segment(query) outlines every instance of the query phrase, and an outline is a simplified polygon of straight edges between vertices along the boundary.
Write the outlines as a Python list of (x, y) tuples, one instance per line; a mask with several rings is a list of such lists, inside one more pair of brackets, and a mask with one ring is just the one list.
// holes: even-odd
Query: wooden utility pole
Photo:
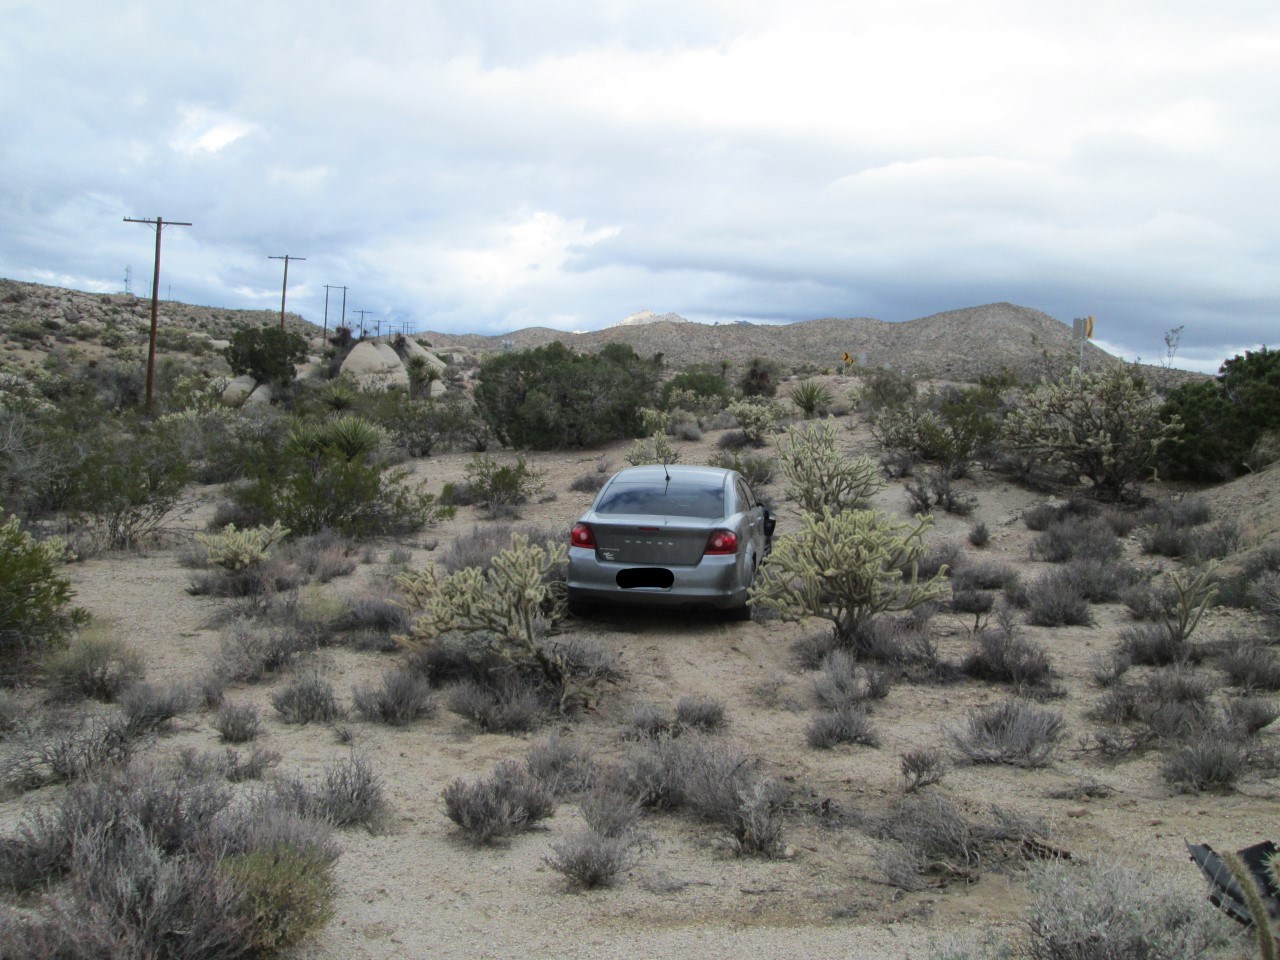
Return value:
[(287, 254), (280, 256), (269, 256), (269, 259), (280, 259), (284, 261), (284, 272), (282, 288), (282, 294), (280, 318), (280, 324), (281, 330), (284, 330), (285, 324), (285, 306), (287, 290), (288, 267), (290, 260), (305, 261), (306, 258), (298, 257), (293, 257)]
[(158, 216), (153, 220), (138, 218), (123, 218), (125, 222), (143, 223), (154, 226), (156, 235), (149, 342), (146, 376), (145, 399), (145, 411), (149, 416), (152, 406), (154, 375), (154, 365), (157, 339), (158, 317), (158, 293), (160, 272), (162, 231), (165, 225), (193, 225), (189, 222), (165, 221)]
[(326, 293), (325, 300), (324, 327), (323, 342), (327, 344), (327, 320), (328, 314), (329, 292), (332, 289), (341, 289), (343, 292), (343, 319), (345, 322), (345, 300), (347, 288), (346, 286), (339, 287), (335, 285), (331, 285), (325, 284)]
[(365, 325), (364, 316), (373, 311), (363, 310), (353, 310), (353, 313), (360, 314), (360, 338), (363, 339), (365, 334)]

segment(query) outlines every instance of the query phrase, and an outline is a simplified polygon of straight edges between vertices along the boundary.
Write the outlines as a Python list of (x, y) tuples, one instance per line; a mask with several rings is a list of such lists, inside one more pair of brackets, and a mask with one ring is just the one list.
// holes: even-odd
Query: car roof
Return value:
[(707, 466), (681, 465), (672, 464), (665, 467), (661, 465), (645, 465), (629, 467), (618, 472), (613, 479), (612, 483), (631, 483), (664, 482), (669, 476), (672, 481), (690, 483), (709, 486), (721, 486), (733, 471), (723, 468)]

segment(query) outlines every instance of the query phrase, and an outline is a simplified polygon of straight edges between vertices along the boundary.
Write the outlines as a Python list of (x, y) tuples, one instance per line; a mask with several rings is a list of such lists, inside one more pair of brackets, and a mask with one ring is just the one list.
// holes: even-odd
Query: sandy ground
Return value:
[[(995, 865), (977, 880), (906, 894), (880, 882), (875, 840), (806, 812), (828, 805), (853, 813), (884, 813), (901, 793), (899, 756), (913, 747), (946, 744), (946, 729), (974, 705), (1005, 698), (1004, 688), (968, 680), (946, 686), (899, 683), (873, 713), (884, 742), (878, 750), (854, 745), (821, 752), (807, 748), (803, 731), (813, 714), (812, 677), (795, 666), (790, 644), (812, 626), (771, 622), (729, 623), (691, 615), (628, 612), (566, 623), (565, 630), (593, 635), (615, 652), (627, 676), (605, 691), (595, 712), (527, 736), (485, 735), (446, 710), (404, 730), (350, 720), (350, 747), (324, 725), (290, 726), (276, 721), (268, 697), (281, 681), (229, 689), (228, 700), (256, 704), (267, 719), (260, 744), (283, 753), (282, 772), (309, 775), (354, 750), (368, 757), (385, 782), (395, 821), (385, 833), (343, 832), (335, 919), (297, 952), (299, 958), (558, 957), (916, 958), (936, 939), (1015, 927), (1026, 896), (1024, 872)], [(543, 828), (520, 836), (504, 847), (478, 850), (461, 843), (444, 814), (439, 793), (453, 778), (485, 775), (500, 758), (520, 758), (552, 728), (608, 757), (626, 750), (621, 735), (633, 706), (646, 700), (669, 707), (689, 693), (723, 700), (731, 722), (723, 737), (794, 787), (799, 801), (787, 835), (792, 857), (774, 860), (736, 857), (714, 827), (667, 814), (643, 820), (648, 840), (639, 863), (611, 889), (574, 894), (543, 859), (582, 820), (568, 803)], [(1146, 864), (1198, 890), (1184, 840), (1233, 849), (1276, 834), (1280, 783), (1253, 777), (1229, 795), (1174, 795), (1161, 781), (1154, 754), (1111, 765), (1079, 747), (1079, 738), (1092, 724), (1083, 715), (1099, 695), (1089, 680), (1089, 657), (1112, 648), (1128, 614), (1120, 605), (1095, 606), (1096, 627), (1027, 630), (1050, 653), (1067, 696), (1050, 704), (1065, 713), (1071, 732), (1057, 761), (1045, 770), (957, 765), (939, 788), (978, 817), (996, 804), (1043, 820), (1049, 842), (1079, 858)], [(207, 507), (176, 526), (175, 543), (140, 556), (98, 558), (68, 568), (81, 605), (145, 655), (151, 681), (194, 679), (207, 669), (230, 601), (188, 595), (190, 572), (177, 562), (179, 543), (207, 516)], [(1032, 536), (1019, 516), (1045, 497), (982, 474), (964, 486), (980, 500), (976, 513), (965, 520), (940, 514), (929, 541), (963, 543), (971, 525), (984, 520), (993, 534), (982, 556), (1016, 563), (1028, 577), (1049, 566), (1027, 559)], [(524, 520), (566, 530), (590, 502), (590, 495), (569, 491), (573, 478), (595, 469), (597, 452), (530, 455), (556, 499), (524, 508)], [(417, 566), (480, 520), (466, 507), (455, 520), (400, 542), (378, 541), (375, 559), (324, 589), (348, 591), (388, 572), (384, 561), (393, 547), (408, 548)], [(336, 687), (347, 700), (353, 684), (378, 677), (397, 655), (335, 649), (323, 655)], [(221, 750), (208, 713), (188, 714), (155, 748)], [(943, 655), (959, 659), (970, 647), (972, 618), (942, 614), (935, 620)], [(411, 464), (430, 490), (462, 475), (468, 457), (458, 453)], [(1091, 776), (1115, 789), (1110, 797), (1083, 801), (1049, 799), (1048, 791)], [(1239, 612), (1217, 611), (1201, 627), (1205, 641), (1247, 621)], [(796, 525), (781, 477), (766, 490), (780, 505), (780, 534)], [(705, 462), (717, 434), (679, 446), (684, 463)], [(878, 504), (905, 513), (906, 497), (898, 483), (877, 496)], [(1132, 561), (1148, 567), (1168, 562), (1144, 556), (1130, 540), (1125, 550)], [(870, 449), (865, 431), (843, 434), (853, 449)], [(30, 797), (1, 805), (10, 823)], [(605, 454), (619, 468), (629, 444), (618, 444)], [(1277, 483), (1260, 500), (1274, 512)]]

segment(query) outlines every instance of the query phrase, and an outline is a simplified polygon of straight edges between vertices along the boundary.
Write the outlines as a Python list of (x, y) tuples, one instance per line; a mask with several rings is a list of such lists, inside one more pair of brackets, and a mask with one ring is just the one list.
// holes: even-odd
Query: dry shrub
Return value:
[(393, 726), (405, 726), (417, 720), (433, 715), (436, 708), (433, 692), (428, 681), (415, 671), (402, 667), (384, 671), (379, 685), (359, 685), (353, 688), (353, 705), (357, 713), (365, 720)]
[(686, 810), (727, 830), (736, 852), (774, 856), (781, 852), (786, 792), (778, 782), (760, 776), (754, 763), (731, 747), (692, 733), (682, 737), (659, 736), (632, 752), (626, 772), (632, 795), (644, 806)]
[(1217, 664), (1225, 672), (1231, 683), (1248, 690), (1280, 691), (1280, 655), (1258, 638), (1241, 638), (1237, 637), (1219, 658)]
[(300, 668), (291, 680), (281, 689), (272, 694), (271, 703), (285, 723), (304, 724), (315, 722), (331, 722), (345, 717), (345, 711), (337, 700), (333, 687), (316, 665)]
[(1165, 754), (1161, 770), (1162, 776), (1166, 783), (1183, 793), (1232, 790), (1245, 770), (1247, 762), (1246, 753), (1238, 741), (1219, 735), (1207, 734), (1174, 747)]
[(806, 741), (813, 749), (828, 749), (838, 744), (856, 743), (875, 748), (880, 747), (881, 737), (865, 710), (852, 706), (847, 706), (840, 709), (820, 712), (812, 720), (806, 729)]
[(386, 827), (390, 813), (382, 780), (366, 757), (353, 755), (347, 759), (336, 761), (328, 766), (319, 781), (309, 782), (286, 777), (277, 783), (275, 795), (285, 807), (304, 817), (325, 822), (337, 827), (362, 826), (372, 832)]
[(140, 680), (144, 672), (143, 658), (122, 640), (110, 636), (84, 635), (72, 641), (68, 647), (48, 660), (45, 667), (45, 678), (51, 697), (66, 701), (88, 698), (111, 703), (127, 688)]
[(1112, 561), (1121, 555), (1121, 546), (1110, 526), (1099, 517), (1067, 517), (1047, 527), (1036, 539), (1030, 549), (1033, 558), (1056, 563), (1062, 563), (1078, 558), (1088, 558), (1098, 561)]
[(1023, 857), (1025, 843), (1042, 832), (1038, 825), (998, 807), (992, 807), (990, 821), (970, 820), (956, 803), (937, 790), (903, 796), (890, 816), (869, 823), (871, 835), (897, 844), (897, 856), (887, 858), (886, 863), (889, 883), (908, 889), (918, 889), (923, 885), (920, 876), (931, 874), (946, 880), (976, 878), (983, 868)]
[(608, 836), (589, 828), (577, 831), (566, 838), (552, 844), (553, 855), (543, 858), (548, 866), (565, 876), (573, 888), (587, 889), (610, 886), (616, 882), (618, 874), (630, 869), (639, 861), (635, 839), (625, 836)]
[(486, 732), (516, 733), (533, 730), (543, 721), (551, 707), (550, 701), (541, 686), (528, 679), (517, 675), (483, 684), (468, 680), (457, 684), (449, 690), (446, 703), (450, 711), (474, 723)]
[(222, 741), (228, 743), (243, 743), (255, 740), (260, 730), (260, 722), (257, 709), (250, 704), (227, 704), (220, 708), (210, 724), (219, 734)]
[(1091, 626), (1094, 621), (1089, 602), (1079, 590), (1069, 570), (1057, 569), (1041, 576), (1029, 586), (1005, 591), (1017, 606), (1025, 609), (1028, 621), (1032, 625), (1049, 627), (1070, 626)]
[(900, 762), (900, 769), (904, 784), (904, 792), (911, 793), (924, 787), (940, 783), (949, 767), (949, 762), (945, 754), (940, 750), (929, 748), (916, 748), (902, 755)]
[(625, 770), (617, 767), (609, 767), (599, 771), (579, 801), (580, 812), (591, 829), (605, 837), (621, 837), (629, 835), (635, 828), (642, 813), (641, 801), (632, 793)]
[(143, 682), (128, 687), (119, 698), (122, 715), (129, 735), (136, 737), (157, 731), (169, 725), (171, 721), (191, 708), (193, 698), (190, 689), (182, 684), (172, 684), (162, 687)]
[(1052, 663), (1046, 651), (1023, 637), (1011, 619), (1003, 616), (999, 625), (979, 630), (975, 638), (975, 646), (961, 666), (964, 672), (975, 679), (1008, 683), (1021, 690), (1046, 685), (1052, 677)]
[(442, 793), (447, 816), (459, 827), (464, 837), (475, 846), (492, 845), (516, 833), (530, 829), (537, 823), (554, 815), (558, 803), (551, 787), (534, 777), (523, 764), (508, 760), (496, 764), (489, 778), (468, 783), (460, 779), (451, 782)]
[(966, 723), (950, 730), (951, 741), (962, 756), (975, 763), (1001, 763), (1027, 768), (1043, 767), (1050, 764), (1065, 733), (1065, 722), (1061, 713), (1042, 708), (1023, 700), (1011, 700), (1003, 703), (970, 711)]
[(707, 696), (694, 695), (680, 698), (675, 707), (675, 724), (682, 729), (706, 733), (722, 731), (727, 725), (727, 717), (723, 701)]
[(525, 762), (528, 769), (535, 778), (551, 787), (558, 797), (579, 794), (595, 782), (597, 771), (595, 762), (584, 747), (572, 740), (562, 736), (558, 731), (554, 731), (530, 749)]
[(246, 620), (237, 620), (220, 637), (218, 654), (214, 658), (213, 673), (224, 682), (256, 682), (295, 664), (303, 654), (314, 647), (295, 630), (260, 626)]

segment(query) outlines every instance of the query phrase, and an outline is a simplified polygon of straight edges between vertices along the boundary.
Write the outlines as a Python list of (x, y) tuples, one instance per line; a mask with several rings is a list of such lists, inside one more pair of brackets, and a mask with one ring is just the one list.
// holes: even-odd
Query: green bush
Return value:
[(1172, 392), (1159, 412), (1164, 423), (1181, 422), (1182, 432), (1162, 449), (1162, 467), (1170, 477), (1211, 481), (1226, 479), (1263, 465), (1272, 457), (1265, 452), (1265, 437), (1280, 430), (1280, 351), (1264, 348), (1230, 358), (1221, 367), (1217, 380), (1184, 384)]
[(781, 377), (781, 368), (777, 362), (763, 357), (755, 357), (750, 360), (746, 369), (738, 381), (738, 388), (744, 397), (757, 397), (770, 398), (776, 396), (777, 384)]
[(248, 952), (253, 955), (269, 956), (294, 946), (312, 931), (324, 925), (332, 917), (337, 889), (331, 866), (331, 857), (319, 851), (280, 844), (227, 857), (218, 865), (239, 892), (238, 912), (247, 924)]
[(1062, 381), (1043, 381), (1005, 418), (1001, 441), (1013, 451), (1065, 467), (1075, 475), (1091, 480), (1098, 495), (1118, 499), (1128, 494), (1136, 483), (1152, 475), (1160, 446), (1179, 433), (1177, 420), (1162, 421), (1153, 391), (1128, 368), (1119, 366), (1100, 373), (1083, 373), (1077, 369)]
[(887, 368), (879, 368), (866, 378), (858, 398), (860, 407), (866, 412), (873, 413), (887, 407), (899, 407), (909, 403), (915, 399), (917, 392), (915, 379), (905, 372)]
[(347, 416), (319, 425), (296, 423), (276, 455), (257, 464), (252, 481), (234, 490), (233, 498), (250, 524), (278, 522), (298, 534), (312, 534), (329, 527), (351, 537), (411, 530), (447, 517), (451, 509), (437, 506), (434, 496), (410, 485), (408, 471), (389, 468), (372, 456), (380, 445), (381, 431), (359, 417)]
[(0, 662), (7, 670), (18, 660), (60, 643), (73, 626), (86, 620), (87, 616), (83, 611), (69, 607), (72, 596), (69, 580), (57, 573), (65, 548), (58, 540), (38, 542), (24, 531), (16, 517), (10, 517), (0, 525)]
[(661, 392), (662, 406), (666, 409), (677, 407), (690, 410), (697, 414), (725, 408), (729, 400), (729, 389), (722, 374), (717, 370), (696, 367), (682, 371), (663, 384)]
[(937, 463), (952, 478), (964, 476), (975, 460), (990, 462), (994, 457), (996, 442), (1004, 409), (1000, 393), (986, 386), (966, 389), (951, 388), (901, 403), (880, 403), (872, 415), (871, 424), (873, 436), (889, 456)]
[(640, 408), (652, 407), (660, 363), (639, 359), (628, 345), (612, 343), (596, 355), (577, 355), (558, 342), (537, 349), (500, 354), (486, 359), (478, 370), (473, 397), (482, 416), (502, 443), (515, 448), (550, 449), (598, 446), (612, 440), (636, 436), (641, 432)]
[(234, 333), (223, 353), (235, 375), (251, 375), (255, 381), (284, 386), (292, 383), (296, 376), (296, 365), (306, 360), (307, 352), (307, 341), (301, 334), (272, 325), (258, 328), (242, 328)]
[(475, 407), (463, 393), (450, 393), (439, 399), (406, 399), (401, 395), (386, 393), (366, 410), (387, 432), (392, 442), (401, 447), (412, 457), (428, 457), (437, 452), (464, 449), (483, 451), (492, 441), (492, 434)]
[(65, 510), (91, 531), (96, 546), (108, 549), (131, 549), (155, 535), (178, 503), (183, 488), (191, 477), (191, 468), (173, 430), (161, 422), (149, 425), (124, 420), (103, 424), (80, 438), (84, 456), (70, 472)]
[(543, 477), (546, 473), (529, 467), (524, 456), (519, 456), (514, 463), (500, 463), (492, 457), (476, 454), (465, 468), (469, 497), (471, 501), (491, 511), (496, 508), (513, 506), (524, 503), (544, 489)]

